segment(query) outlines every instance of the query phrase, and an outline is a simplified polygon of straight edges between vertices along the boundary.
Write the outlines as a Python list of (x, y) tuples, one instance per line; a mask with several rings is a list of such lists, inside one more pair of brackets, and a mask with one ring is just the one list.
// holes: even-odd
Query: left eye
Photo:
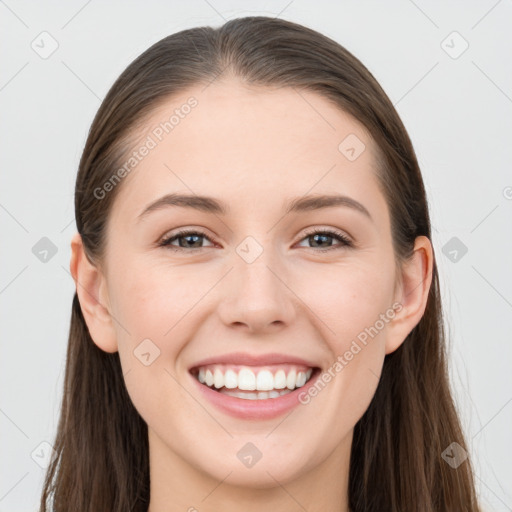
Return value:
[[(175, 251), (182, 251), (188, 249), (186, 248), (200, 250), (206, 247), (196, 245), (204, 238), (210, 241), (212, 240), (204, 233), (200, 231), (182, 231), (163, 239), (157, 244), (161, 247), (168, 247)], [(314, 240), (314, 243), (321, 243), (327, 239), (333, 238), (341, 243), (337, 246), (330, 246), (326, 248), (320, 248), (319, 251), (322, 252), (344, 247), (353, 247), (353, 244), (350, 239), (340, 232), (327, 230), (316, 230), (306, 234), (302, 240)], [(185, 238), (185, 245), (180, 242), (178, 247), (172, 244), (175, 240), (181, 240)]]

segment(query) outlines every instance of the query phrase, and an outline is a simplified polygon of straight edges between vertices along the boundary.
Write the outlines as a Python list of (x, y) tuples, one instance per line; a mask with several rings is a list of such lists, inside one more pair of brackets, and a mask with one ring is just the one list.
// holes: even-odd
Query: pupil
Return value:
[[(197, 239), (201, 237), (197, 235), (187, 235), (184, 237), (187, 241), (190, 239), (196, 238)], [(191, 242), (192, 244), (195, 242)], [(188, 245), (187, 246), (188, 248)]]
[[(324, 242), (327, 237), (328, 239), (328, 236), (326, 235), (320, 234), (316, 234), (312, 236), (314, 237), (312, 238), (317, 239), (315, 238), (320, 237), (324, 239)], [(316, 243), (316, 240), (315, 241)]]

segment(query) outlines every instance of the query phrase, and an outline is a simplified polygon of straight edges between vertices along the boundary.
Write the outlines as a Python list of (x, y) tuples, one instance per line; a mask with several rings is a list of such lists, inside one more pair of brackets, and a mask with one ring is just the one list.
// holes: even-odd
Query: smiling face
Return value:
[[(152, 470), (220, 480), (244, 486), (264, 487), (293, 481), (347, 463), (354, 426), (367, 408), (376, 390), (385, 354), (397, 348), (419, 319), (423, 310), (402, 319), (391, 307), (403, 299), (403, 288), (394, 289), (397, 281), (388, 207), (376, 180), (375, 144), (361, 124), (314, 92), (249, 88), (234, 80), (194, 87), (160, 105), (139, 134), (142, 142), (150, 135), (157, 143), (123, 180), (108, 221), (106, 259), (98, 295), (112, 316), (86, 316), (92, 337), (102, 350), (119, 352), (128, 392), (137, 410), (148, 424)], [(331, 377), (278, 415), (258, 414), (257, 400), (232, 399), (257, 412), (236, 414), (220, 406), (194, 375), (200, 364), (215, 357), (223, 370), (240, 368), (226, 358), (235, 353), (262, 357), (258, 369), (267, 362), (273, 376), (278, 369), (291, 370), (296, 358), (325, 373), (314, 372), (317, 384), (327, 372)], [(153, 131), (193, 95), (198, 103), (160, 142)], [(329, 203), (306, 201), (321, 196), (345, 196)], [(268, 354), (278, 354), (283, 365), (274, 365)], [(244, 461), (247, 454), (256, 459), (261, 456), (251, 468)], [(146, 211), (155, 201), (173, 193), (175, 205), (168, 197)], [(194, 233), (176, 238), (180, 230)]]

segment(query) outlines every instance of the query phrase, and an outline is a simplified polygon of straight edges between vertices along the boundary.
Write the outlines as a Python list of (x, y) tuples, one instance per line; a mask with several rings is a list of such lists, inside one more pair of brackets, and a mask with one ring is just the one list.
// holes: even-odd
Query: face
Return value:
[[(413, 326), (398, 323), (401, 293), (394, 288), (397, 280), (387, 204), (377, 184), (374, 141), (357, 121), (314, 92), (249, 88), (234, 81), (217, 82), (191, 89), (163, 103), (146, 122), (134, 150), (150, 137), (156, 144), (123, 179), (108, 220), (106, 257), (102, 276), (101, 295), (113, 319), (109, 326), (94, 327), (94, 342), (107, 351), (118, 350), (130, 398), (149, 428), (151, 458), (222, 481), (229, 472), (231, 484), (265, 487), (297, 479), (349, 454), (353, 428), (368, 406), (376, 390), (385, 354), (398, 346)], [(240, 386), (251, 387), (251, 374), (246, 382), (238, 372), (249, 369), (263, 389), (269, 381), (257, 373), (268, 369), (277, 392), (303, 384), (292, 377), (302, 371), (311, 378), (300, 389), (271, 398), (253, 399), (229, 396), (216, 390), (216, 385), (226, 386), (234, 374)], [(168, 133), (154, 130), (193, 96), (198, 102)], [(147, 207), (167, 194), (192, 196), (198, 209), (183, 202)], [(304, 201), (326, 195), (350, 198), (324, 204)], [(206, 195), (223, 207), (214, 209), (211, 202), (197, 200)], [(215, 383), (206, 390), (210, 369)], [(199, 383), (199, 365), (207, 384)], [(287, 210), (296, 199), (301, 201), (296, 209)]]

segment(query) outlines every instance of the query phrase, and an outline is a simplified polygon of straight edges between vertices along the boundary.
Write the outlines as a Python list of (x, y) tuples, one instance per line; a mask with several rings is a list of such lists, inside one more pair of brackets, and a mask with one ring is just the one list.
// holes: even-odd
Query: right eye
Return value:
[(180, 251), (187, 250), (187, 248), (193, 249), (197, 251), (202, 249), (206, 247), (190, 247), (181, 245), (178, 247), (172, 244), (173, 241), (183, 239), (187, 239), (186, 244), (196, 244), (198, 239), (205, 238), (211, 241), (209, 237), (204, 233), (200, 231), (194, 230), (183, 230), (169, 236), (164, 237), (158, 244), (158, 246), (163, 247), (167, 247), (174, 251)]

